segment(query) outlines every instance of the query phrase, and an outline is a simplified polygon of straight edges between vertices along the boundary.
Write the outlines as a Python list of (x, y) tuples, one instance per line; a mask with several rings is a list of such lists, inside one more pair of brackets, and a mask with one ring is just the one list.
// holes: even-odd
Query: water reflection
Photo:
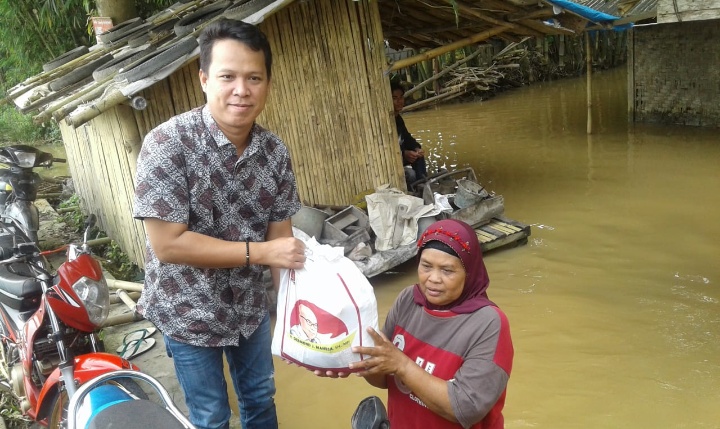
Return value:
[[(490, 253), (486, 260), (491, 280), (490, 297), (506, 310), (512, 326), (516, 357), (505, 410), (507, 428), (718, 428), (720, 395), (720, 269), (718, 265), (720, 226), (720, 141), (715, 130), (661, 126), (628, 127), (624, 70), (597, 73), (594, 82), (594, 135), (586, 135), (585, 78), (538, 85), (504, 94), (482, 103), (455, 105), (405, 115), (406, 124), (424, 146), (433, 167), (473, 167), (484, 186), (504, 196), (507, 216), (534, 225), (528, 245)], [(368, 387), (359, 380), (320, 380), (303, 370), (278, 365), (278, 407), (283, 428), (347, 428), (352, 411), (361, 398), (373, 393), (385, 399), (385, 392)], [(395, 274), (373, 278), (382, 320), (398, 291), (414, 280), (412, 263), (406, 264)]]

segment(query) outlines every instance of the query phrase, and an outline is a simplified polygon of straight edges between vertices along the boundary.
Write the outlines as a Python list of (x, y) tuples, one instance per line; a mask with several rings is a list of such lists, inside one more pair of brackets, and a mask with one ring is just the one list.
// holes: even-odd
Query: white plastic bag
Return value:
[(272, 343), (272, 354), (310, 369), (330, 370), (348, 372), (348, 364), (367, 358), (351, 351), (352, 346), (374, 346), (373, 341), (365, 329), (369, 326), (378, 329), (377, 303), (372, 286), (354, 263), (343, 255), (343, 249), (319, 244), (313, 237), (306, 241), (306, 261), (303, 270), (282, 270), (277, 303), (277, 318)]
[(434, 216), (440, 212), (431, 204), (426, 206), (421, 198), (408, 195), (397, 189), (384, 185), (377, 188), (375, 193), (365, 196), (367, 206), (369, 221), (371, 227), (376, 236), (375, 247), (377, 251), (383, 251), (398, 248), (415, 242), (418, 234), (418, 221), (421, 217)]

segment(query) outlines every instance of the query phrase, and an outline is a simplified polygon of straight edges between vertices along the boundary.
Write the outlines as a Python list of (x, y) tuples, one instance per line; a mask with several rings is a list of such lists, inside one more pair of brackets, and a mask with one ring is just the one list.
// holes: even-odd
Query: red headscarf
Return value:
[(461, 261), (466, 273), (464, 288), (459, 298), (450, 304), (439, 307), (431, 304), (427, 301), (418, 284), (415, 285), (414, 294), (415, 303), (432, 310), (447, 310), (461, 314), (471, 313), (483, 307), (490, 305), (495, 306), (493, 302), (489, 300), (486, 291), (489, 285), (489, 278), (482, 257), (481, 249), (475, 232), (469, 225), (462, 221), (451, 219), (445, 219), (434, 223), (424, 232), (418, 242), (419, 256), (429, 242), (438, 241), (450, 247), (455, 254)]

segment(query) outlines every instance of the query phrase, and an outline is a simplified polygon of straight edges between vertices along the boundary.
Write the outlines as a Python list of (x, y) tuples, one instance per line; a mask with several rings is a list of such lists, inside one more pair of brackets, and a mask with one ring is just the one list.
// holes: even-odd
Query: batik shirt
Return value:
[[(297, 212), (300, 206), (296, 185), (287, 148), (277, 136), (255, 124), (250, 132), (250, 143), (239, 158), (236, 148), (221, 131), (205, 106), (179, 115), (160, 125), (147, 135), (139, 155), (133, 216), (138, 219), (151, 218), (189, 225), (187, 230), (229, 241), (264, 241), (269, 222), (284, 221)], [(264, 267), (255, 265), (226, 269), (212, 269), (160, 262), (147, 240), (145, 287), (136, 309), (165, 334), (178, 341), (199, 346), (237, 345), (241, 335), (247, 339), (256, 329), (268, 312), (262, 278)], [(240, 264), (244, 259), (244, 253), (237, 256)]]
[(457, 314), (446, 311), (432, 311), (416, 304), (413, 299), (413, 287), (403, 290), (388, 314), (383, 332), (400, 349), (417, 364), (434, 376), (446, 380), (451, 405), (455, 416), (460, 424), (451, 422), (428, 409), (422, 401), (400, 381), (388, 375), (388, 413), (391, 429), (445, 429), (449, 428), (504, 429), (503, 410), (506, 388), (512, 366), (513, 348), (507, 319), (499, 307), (487, 306), (468, 314)]

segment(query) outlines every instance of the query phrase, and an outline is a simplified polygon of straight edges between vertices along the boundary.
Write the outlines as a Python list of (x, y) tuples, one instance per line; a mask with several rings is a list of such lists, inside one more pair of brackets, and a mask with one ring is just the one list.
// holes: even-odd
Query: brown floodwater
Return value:
[[(504, 414), (507, 428), (720, 428), (720, 221), (720, 132), (688, 127), (637, 125), (632, 129), (627, 125), (626, 73), (620, 69), (596, 74), (593, 81), (594, 134), (586, 135), (585, 78), (546, 83), (508, 92), (484, 102), (450, 105), (404, 115), (408, 127), (423, 145), (433, 168), (473, 167), (484, 187), (504, 196), (506, 216), (532, 225), (532, 234), (527, 245), (490, 252), (485, 257), (491, 281), (489, 296), (508, 314), (516, 353)], [(362, 398), (375, 394), (386, 400), (386, 392), (370, 387), (361, 379), (323, 379), (297, 367), (288, 366), (277, 360), (277, 403), (281, 428), (348, 428), (353, 409)], [(414, 267), (408, 262), (394, 271), (372, 279), (379, 305), (381, 322), (399, 291), (415, 280)]]

